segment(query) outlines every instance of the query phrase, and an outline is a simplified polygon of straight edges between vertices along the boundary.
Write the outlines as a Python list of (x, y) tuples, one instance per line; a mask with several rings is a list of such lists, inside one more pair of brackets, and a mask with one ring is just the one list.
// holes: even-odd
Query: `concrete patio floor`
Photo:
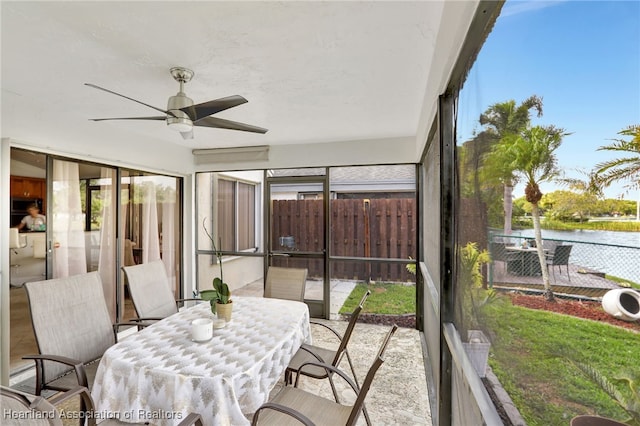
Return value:
[[(398, 328), (390, 342), (385, 355), (385, 361), (376, 374), (366, 399), (366, 405), (373, 425), (432, 425), (422, 350), (419, 333), (416, 329)], [(390, 327), (358, 323), (349, 342), (348, 349), (353, 361), (359, 382), (362, 383), (383, 339)], [(313, 393), (333, 399), (329, 382), (302, 377), (300, 381), (300, 387)], [(335, 336), (320, 326), (312, 326), (313, 344), (324, 347), (337, 347), (337, 342)], [(342, 383), (337, 383), (339, 395), (347, 401), (352, 401), (353, 394)], [(343, 321), (321, 321), (342, 333), (348, 324)], [(339, 367), (352, 376), (347, 360), (343, 359)], [(358, 421), (358, 425), (366, 425), (362, 414)], [(272, 390), (272, 395), (280, 389), (282, 381)]]
[[(385, 426), (432, 425), (420, 335), (416, 329), (399, 328), (391, 339), (385, 355), (385, 361), (376, 374), (365, 402), (372, 424)], [(363, 381), (383, 338), (391, 327), (359, 323), (356, 326), (348, 347), (359, 382)], [(302, 377), (299, 384), (300, 388), (333, 400), (328, 380), (318, 380)], [(313, 344), (325, 347), (337, 347), (337, 341), (334, 335), (321, 326), (312, 325)], [(336, 379), (336, 386), (342, 402), (347, 404), (353, 402), (355, 396), (346, 385)], [(348, 323), (342, 321), (331, 321), (322, 321), (342, 334)], [(69, 412), (78, 411), (79, 401), (72, 400), (59, 407)], [(270, 398), (278, 392), (284, 385), (282, 378), (273, 389)], [(77, 425), (77, 419), (71, 418), (62, 419), (64, 425)], [(345, 358), (339, 366), (351, 376), (348, 364)], [(356, 424), (366, 426), (365, 418), (361, 415)]]
[[(366, 399), (366, 405), (373, 425), (432, 425), (426, 380), (424, 359), (419, 332), (415, 329), (399, 328), (392, 338), (385, 355), (385, 362), (378, 371)], [(378, 351), (380, 343), (390, 327), (377, 325), (357, 323), (348, 346), (359, 382), (362, 382)], [(341, 334), (346, 330), (347, 322), (339, 319), (339, 310), (356, 284), (352, 281), (331, 280), (331, 320), (316, 320), (332, 327)], [(300, 381), (300, 387), (313, 393), (333, 399), (329, 382), (302, 377)], [(334, 335), (321, 326), (312, 326), (313, 344), (322, 347), (335, 348), (339, 343)], [(233, 292), (238, 295), (261, 297), (263, 293), (263, 283), (259, 280)], [(353, 395), (343, 383), (337, 383), (340, 396), (351, 402)], [(305, 292), (307, 297), (321, 291), (320, 283), (314, 289), (309, 283)], [(343, 359), (339, 367), (351, 376), (347, 360)], [(271, 396), (278, 392), (284, 384), (281, 380), (273, 390)], [(357, 425), (366, 425), (362, 415)]]

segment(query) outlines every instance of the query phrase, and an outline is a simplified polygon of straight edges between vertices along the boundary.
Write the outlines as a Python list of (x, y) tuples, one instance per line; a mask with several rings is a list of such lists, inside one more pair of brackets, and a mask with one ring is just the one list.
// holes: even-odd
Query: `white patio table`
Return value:
[(232, 318), (223, 329), (214, 329), (213, 338), (204, 344), (191, 341), (191, 323), (195, 318), (212, 317), (209, 303), (203, 303), (179, 312), (148, 327), (109, 348), (101, 359), (92, 391), (98, 416), (118, 415), (121, 422), (149, 422), (155, 425), (171, 425), (177, 423), (191, 411), (201, 414), (205, 425), (249, 425), (247, 417), (268, 399), (269, 393), (302, 343), (311, 343), (308, 307), (303, 303), (285, 300), (253, 297), (234, 297)]

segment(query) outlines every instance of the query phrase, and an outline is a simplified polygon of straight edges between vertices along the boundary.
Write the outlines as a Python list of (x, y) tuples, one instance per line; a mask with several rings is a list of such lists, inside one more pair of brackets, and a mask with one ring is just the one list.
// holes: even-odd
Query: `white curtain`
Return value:
[(78, 163), (59, 160), (53, 160), (53, 208), (52, 235), (54, 247), (53, 266), (53, 278), (59, 278), (81, 274), (87, 272), (84, 227), (84, 217), (81, 206), (79, 171)]
[(176, 203), (165, 199), (162, 205), (162, 258), (174, 292), (176, 292), (176, 264), (175, 243), (176, 237), (175, 230), (175, 217)]
[(157, 205), (156, 198), (155, 183), (152, 181), (147, 181), (142, 184), (143, 195), (142, 216), (142, 263), (146, 263), (160, 259), (160, 248)]
[(116, 321), (116, 276), (115, 223), (116, 215), (115, 194), (116, 188), (113, 169), (102, 167), (101, 172), (100, 197), (102, 204), (100, 235), (100, 245), (98, 271), (102, 280), (103, 290), (112, 319), (112, 321)]

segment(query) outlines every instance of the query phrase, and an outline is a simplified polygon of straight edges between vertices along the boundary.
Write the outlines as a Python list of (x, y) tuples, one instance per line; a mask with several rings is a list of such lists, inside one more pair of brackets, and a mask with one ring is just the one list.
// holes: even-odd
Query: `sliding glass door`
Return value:
[[(181, 179), (173, 177), (122, 169), (120, 181), (120, 248), (120, 264), (128, 266), (162, 260), (170, 282), (171, 288), (176, 298), (180, 298), (181, 284), (180, 266), (181, 262), (181, 236), (180, 231), (181, 203)], [(123, 273), (120, 280), (122, 284), (119, 293), (120, 305), (126, 319), (135, 316), (128, 294)]]

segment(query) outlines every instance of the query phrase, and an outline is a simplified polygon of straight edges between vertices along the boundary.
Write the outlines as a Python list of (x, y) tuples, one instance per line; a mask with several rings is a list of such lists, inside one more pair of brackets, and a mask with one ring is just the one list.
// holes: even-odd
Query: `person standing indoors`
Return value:
[(25, 228), (31, 231), (44, 231), (46, 224), (46, 218), (44, 215), (40, 214), (40, 210), (36, 204), (32, 204), (27, 207), (27, 211), (28, 215), (23, 218), (20, 223), (17, 227), (19, 230)]

